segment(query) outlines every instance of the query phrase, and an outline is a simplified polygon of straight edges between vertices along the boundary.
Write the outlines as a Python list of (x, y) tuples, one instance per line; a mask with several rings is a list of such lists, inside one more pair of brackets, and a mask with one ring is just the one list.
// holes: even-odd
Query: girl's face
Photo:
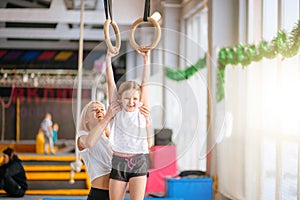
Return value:
[(105, 110), (103, 105), (98, 103), (94, 103), (90, 105), (87, 111), (86, 117), (87, 117), (86, 121), (88, 121), (88, 127), (91, 129), (95, 127), (103, 118), (105, 114)]
[(138, 108), (140, 100), (140, 95), (138, 91), (133, 89), (131, 89), (123, 92), (121, 96), (121, 103), (123, 108), (128, 112), (132, 112), (137, 108)]

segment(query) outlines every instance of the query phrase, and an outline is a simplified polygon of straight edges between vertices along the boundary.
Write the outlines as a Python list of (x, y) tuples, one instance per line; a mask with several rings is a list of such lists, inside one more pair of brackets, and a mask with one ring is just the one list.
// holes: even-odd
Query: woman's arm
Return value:
[(141, 90), (141, 103), (142, 101), (143, 105), (148, 106), (148, 90), (149, 86), (148, 82), (149, 82), (150, 71), (149, 60), (149, 56), (150, 52), (148, 51), (143, 52), (139, 51), (137, 52), (143, 56), (143, 61), (144, 63), (142, 75)]
[(91, 130), (88, 135), (84, 135), (79, 137), (78, 140), (78, 146), (79, 150), (82, 150), (86, 148), (90, 148), (94, 146), (105, 130), (109, 122), (112, 120), (116, 113), (120, 111), (120, 105), (116, 102), (115, 102), (108, 107), (108, 111), (107, 112), (101, 121), (92, 129)]
[(108, 94), (109, 104), (113, 104), (111, 103), (116, 102), (118, 98), (116, 85), (115, 83), (113, 71), (111, 62), (111, 58), (118, 54), (112, 54), (108, 49), (106, 57), (106, 81), (108, 85)]
[(47, 129), (48, 129), (49, 137), (52, 137), (53, 135), (53, 134), (52, 130), (53, 132), (52, 125), (49, 125)]
[(10, 164), (8, 165), (6, 170), (6, 174), (11, 177), (12, 176), (14, 176), (21, 173), (24, 173), (24, 168), (20, 160), (17, 155), (14, 155), (10, 160)]

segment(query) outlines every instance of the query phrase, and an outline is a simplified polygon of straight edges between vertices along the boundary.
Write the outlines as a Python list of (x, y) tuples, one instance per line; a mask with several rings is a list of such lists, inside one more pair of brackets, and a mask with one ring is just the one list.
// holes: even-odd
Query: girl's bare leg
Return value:
[(146, 180), (147, 180), (146, 176), (140, 176), (136, 177), (130, 178), (129, 182), (130, 188), (130, 200), (143, 200), (144, 198), (146, 186)]
[(126, 186), (127, 186), (127, 182), (120, 181), (118, 180), (110, 179), (109, 186), (109, 190), (110, 200), (123, 200), (125, 196)]

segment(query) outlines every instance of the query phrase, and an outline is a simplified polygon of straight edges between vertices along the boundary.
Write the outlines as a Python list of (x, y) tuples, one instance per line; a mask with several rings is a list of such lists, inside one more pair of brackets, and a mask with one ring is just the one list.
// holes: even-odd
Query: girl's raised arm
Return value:
[(150, 51), (146, 51), (144, 52), (138, 51), (143, 57), (144, 64), (143, 69), (142, 75), (141, 90), (141, 103), (142, 101), (143, 105), (148, 106), (148, 102), (149, 84), (149, 78), (150, 74), (149, 57)]
[(112, 57), (118, 55), (111, 53), (108, 49), (106, 57), (106, 81), (108, 85), (108, 94), (109, 104), (113, 104), (112, 103), (117, 101), (118, 98), (116, 85), (115, 83), (113, 71), (112, 67), (111, 60)]

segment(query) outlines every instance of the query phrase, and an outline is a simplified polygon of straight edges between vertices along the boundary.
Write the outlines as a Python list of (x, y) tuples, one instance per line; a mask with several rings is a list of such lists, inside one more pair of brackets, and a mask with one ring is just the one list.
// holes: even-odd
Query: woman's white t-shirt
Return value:
[[(107, 174), (111, 172), (112, 149), (109, 141), (105, 134), (102, 134), (100, 138), (98, 140), (93, 147), (84, 149), (83, 151), (78, 150), (80, 156), (83, 160), (87, 168), (88, 174), (90, 178), (91, 181), (100, 176), (106, 175)], [(88, 135), (88, 132), (82, 130), (80, 131), (79, 131), (76, 137), (76, 141), (77, 143), (79, 137), (84, 135)], [(77, 145), (76, 143), (76, 146), (78, 149)]]
[(146, 128), (146, 120), (144, 116), (140, 113), (138, 108), (132, 112), (128, 112), (123, 109), (117, 113), (111, 123), (110, 135), (109, 139), (111, 142), (114, 153), (115, 152), (134, 154), (143, 153), (148, 153), (147, 131)]

